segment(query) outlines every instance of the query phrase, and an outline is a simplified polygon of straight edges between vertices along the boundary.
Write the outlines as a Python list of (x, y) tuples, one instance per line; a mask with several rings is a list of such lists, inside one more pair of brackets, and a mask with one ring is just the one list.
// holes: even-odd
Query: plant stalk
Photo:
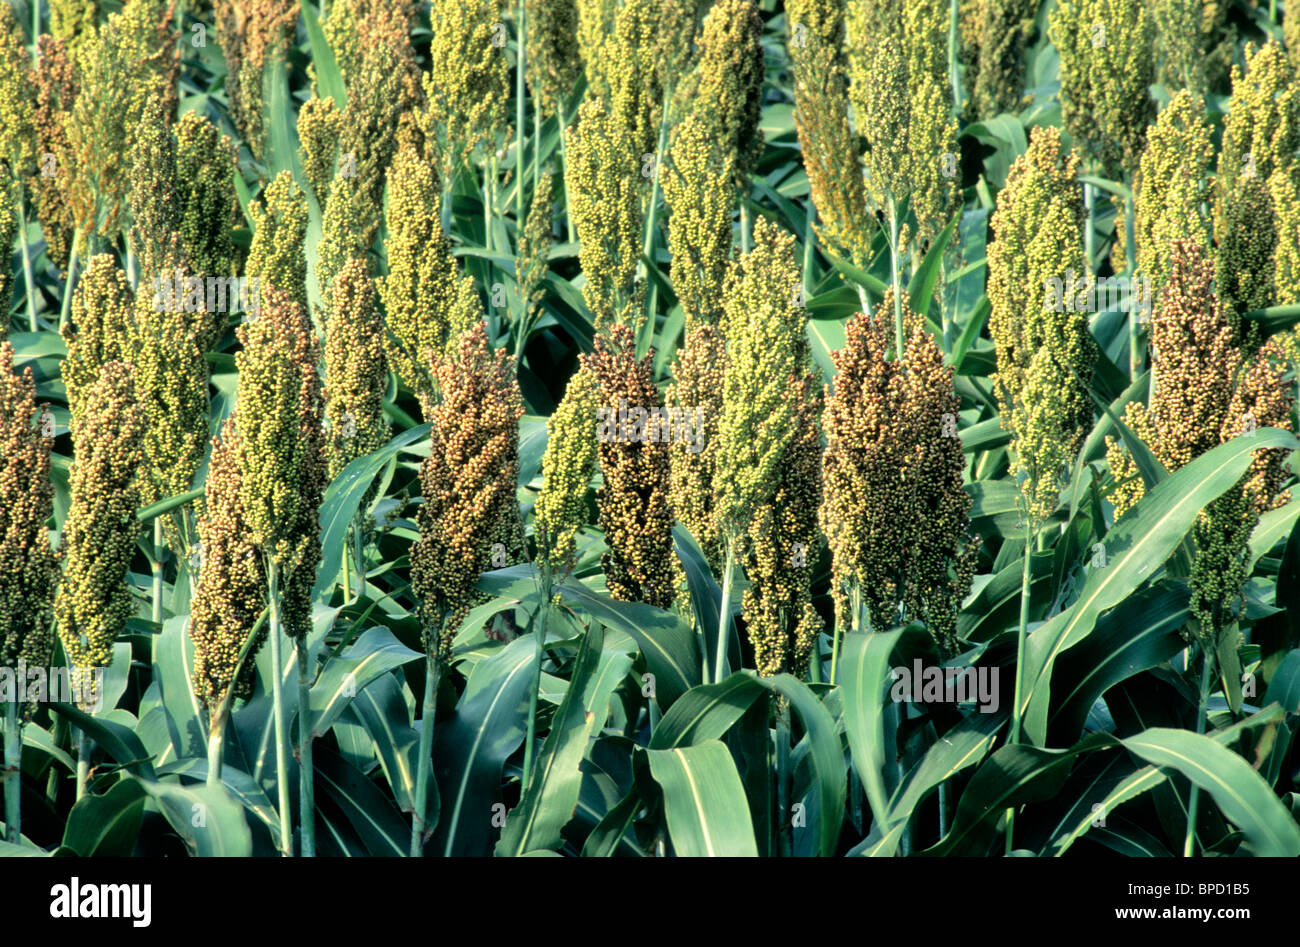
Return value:
[[(543, 575), (543, 597), (536, 616), (538, 627), (531, 689), (529, 703), (529, 712), (521, 781), (521, 791), (527, 791), (532, 771), (536, 733), (537, 713), (542, 667), (546, 652), (545, 643), (550, 607), (550, 582), (549, 575)], [(544, 572), (549, 572), (549, 566), (543, 565)]]
[(22, 706), (12, 699), (6, 703), (6, 715), (4, 731), (4, 781), (5, 819), (7, 839), (11, 844), (20, 844), (21, 836), (21, 752)]
[(206, 783), (209, 786), (221, 785), (222, 781), (221, 773), (224, 759), (224, 735), (228, 718), (229, 700), (228, 695), (216, 713), (210, 727), (208, 742), (208, 773)]
[(61, 306), (59, 328), (61, 333), (68, 323), (71, 309), (75, 284), (75, 277), (78, 260), (78, 251), (82, 236), (80, 227), (74, 231)]
[[(723, 679), (731, 624), (731, 600), (733, 577), (735, 562), (734, 548), (735, 540), (728, 535), (725, 554), (718, 633), (713, 681), (718, 683)], [(707, 675), (707, 661), (705, 671)]]
[[(1202, 736), (1205, 732), (1207, 719), (1207, 703), (1212, 677), (1213, 669), (1210, 652), (1203, 648), (1203, 665), (1198, 707), (1196, 733)], [(1200, 787), (1193, 782), (1190, 790), (1187, 827), (1183, 852), (1184, 857), (1193, 857), (1195, 853), (1196, 825), (1198, 816)]]
[[(422, 714), (416, 784), (415, 812), (413, 820), (410, 853), (410, 857), (421, 857), (423, 848), (428, 791), (431, 766), (431, 758), (437, 690), (442, 669), (440, 660), (434, 649), (426, 653), (426, 677), (423, 695)], [(439, 644), (435, 641), (431, 648), (436, 649)]]
[(1142, 362), (1142, 354), (1139, 349), (1139, 330), (1140, 308), (1132, 303), (1135, 283), (1136, 261), (1134, 209), (1131, 188), (1132, 182), (1130, 179), (1130, 193), (1125, 199), (1125, 231), (1126, 267), (1130, 288), (1130, 300), (1128, 316), (1130, 359), (1130, 379), (1136, 379), (1139, 375)]
[(516, 76), (516, 135), (517, 145), (516, 168), (516, 220), (521, 233), (524, 225), (524, 177), (525, 165), (524, 161), (525, 139), (525, 82), (527, 25), (525, 0), (519, 0), (518, 9), (517, 63)]
[(283, 666), (281, 650), (281, 626), (279, 592), (279, 565), (273, 562), (269, 566), (269, 633), (273, 670), (272, 687), (274, 726), (276, 745), (277, 779), (281, 841), (281, 853), (283, 857), (293, 857), (293, 846), (286, 746), (287, 739), (283, 689)]
[(34, 279), (29, 244), (27, 238), (27, 218), (22, 194), (20, 194), (18, 204), (19, 221), (22, 233), (20, 243), (22, 251), (22, 261), (26, 292), (26, 301), (30, 330), (34, 333), (40, 330), (36, 311)]
[(793, 853), (793, 829), (790, 799), (791, 790), (790, 753), (791, 734), (789, 705), (786, 698), (773, 696), (776, 701), (776, 758), (778, 829), (778, 850), (781, 856), (790, 857)]
[(310, 705), (310, 660), (307, 636), (304, 632), (296, 637), (295, 643), (298, 659), (298, 718), (300, 794), (301, 856), (307, 858), (315, 857), (314, 807), (313, 720)]
[(89, 773), (89, 766), (91, 751), (91, 744), (88, 736), (85, 731), (77, 727), (77, 762), (76, 785), (76, 801), (79, 801), (86, 796)]
[[(1010, 732), (1008, 745), (1019, 744), (1021, 732), (1021, 720), (1020, 713), (1030, 597), (1031, 579), (1031, 560), (1034, 544), (1034, 530), (1032, 520), (1027, 514), (1018, 632), (1016, 670)], [(1013, 848), (1014, 809), (1008, 807), (1005, 840), (1005, 853), (1010, 854)]]
[(154, 518), (153, 525), (153, 552), (151, 560), (152, 586), (151, 619), (155, 624), (161, 624), (163, 617), (162, 595), (163, 591), (163, 567), (162, 563), (163, 549), (163, 531), (162, 520), (160, 516)]

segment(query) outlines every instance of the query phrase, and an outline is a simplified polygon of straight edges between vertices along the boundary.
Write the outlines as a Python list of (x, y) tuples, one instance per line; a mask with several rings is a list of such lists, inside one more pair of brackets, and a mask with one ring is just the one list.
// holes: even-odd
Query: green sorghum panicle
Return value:
[(583, 297), (594, 316), (598, 331), (618, 321), (638, 319), (636, 272), (643, 236), (641, 154), (630, 127), (619, 121), (602, 98), (589, 96), (580, 107), (576, 124), (568, 129), (566, 184), (570, 212), (580, 240), (580, 262), (584, 276)]
[(399, 141), (398, 129), (403, 117), (419, 105), (422, 97), (418, 70), (399, 50), (389, 45), (380, 45), (368, 52), (342, 114), (336, 166), (341, 174), (354, 179), (365, 216), (364, 242), (368, 245), (373, 238), (380, 214), (386, 174)]
[(433, 371), (442, 397), (430, 410), (431, 436), (430, 453), (419, 470), (423, 501), (416, 516), (421, 534), (411, 550), (411, 583), (421, 609), (427, 650), (449, 658), (453, 638), (469, 609), (483, 597), (474, 587), (481, 573), (492, 567), (492, 544), (501, 534), (500, 521), (517, 522), (518, 422), (524, 407), (515, 377), (514, 359), (490, 347), (483, 323), (478, 322), (460, 335), (453, 353), (437, 359)]
[(779, 465), (795, 435), (792, 404), (785, 393), (802, 373), (806, 354), (805, 330), (806, 312), (797, 302), (802, 280), (793, 256), (794, 238), (764, 218), (756, 223), (753, 250), (732, 266), (726, 285), (726, 300), (722, 327), (726, 342), (726, 366), (721, 415), (719, 420), (715, 503), (721, 534), (732, 539), (741, 536), (759, 505), (769, 500), (776, 483)]
[(64, 43), (75, 52), (85, 45), (94, 42), (96, 28), (98, 23), (100, 3), (95, 0), (49, 0), (49, 26), (52, 37)]
[(322, 393), (317, 370), (319, 355), (304, 307), (287, 293), (274, 289), (263, 291), (259, 316), (237, 328), (242, 348), (236, 357), (239, 379), (235, 416), (239, 437), (239, 460), (243, 505), (249, 528), (249, 538), (270, 562), (277, 563), (286, 578), (297, 572), (309, 572), (313, 581), (320, 554), (317, 514), (325, 479)]
[[(9, 4), (0, 4), (0, 163), (7, 165), (8, 173), (15, 177), (25, 177), (33, 170), (35, 135), (33, 108), (34, 91), (32, 87), (30, 59), (24, 47), (23, 31)], [(0, 177), (7, 176), (1, 170)]]
[(377, 294), (365, 260), (354, 259), (344, 266), (331, 290), (330, 308), (331, 316), (325, 343), (326, 384), (326, 414), (329, 430), (327, 445), (330, 478), (335, 477), (351, 460), (377, 450), (388, 440), (388, 423), (382, 409), (388, 375), (384, 344), (384, 326), (377, 307)]
[(1292, 67), (1300, 73), (1300, 15), (1293, 12), (1283, 18), (1284, 41)]
[(138, 128), (149, 101), (159, 96), (168, 120), (175, 113), (177, 78), (176, 40), (164, 5), (146, 0), (133, 0), (101, 26), (94, 44), (86, 49), (80, 75), (80, 88), (65, 126), (76, 171), (69, 178), (68, 199), (76, 222), (83, 234), (114, 238), (121, 229), (131, 174), (131, 157)]
[(61, 551), (65, 564), (56, 599), (58, 629), (71, 665), (80, 668), (106, 667), (112, 660), (112, 645), (135, 609), (126, 576), (141, 526), (134, 515), (140, 504), (135, 479), (143, 459), (143, 437), (147, 418), (135, 399), (131, 364), (114, 360), (104, 365), (86, 397), (83, 410), (71, 420), (74, 457), (70, 476), (71, 502), (64, 525)]
[(422, 79), (428, 104), (426, 132), (438, 145), (437, 152), (443, 159), (442, 175), (449, 180), (453, 170), (474, 161), (482, 150), (495, 150), (498, 139), (504, 140), (508, 129), (507, 111), (510, 103), (509, 64), (507, 59), (501, 0), (434, 0), (430, 9), (431, 40), (429, 53), (430, 67)]
[(228, 74), (226, 86), (232, 120), (255, 157), (262, 158), (266, 145), (266, 130), (264, 126), (263, 77), (267, 62), (286, 55), (298, 14), (298, 5), (290, 0), (214, 0), (214, 14), (219, 41), (226, 60)]
[(762, 108), (765, 67), (762, 44), (763, 23), (755, 0), (720, 0), (709, 9), (700, 34), (700, 58), (695, 81), (683, 87), (693, 98), (692, 111), (711, 128), (723, 153), (734, 157), (736, 175), (743, 176), (753, 166), (762, 150), (763, 136), (759, 126)]
[(105, 363), (131, 357), (132, 294), (126, 278), (111, 254), (98, 254), (90, 260), (86, 270), (78, 282), (73, 299), (69, 324), (62, 330), (68, 353), (60, 368), (70, 410), (74, 418), (82, 413), (84, 404)]
[[(178, 298), (143, 290), (136, 295), (130, 353), (133, 364), (137, 398), (147, 422), (144, 440), (145, 467), (139, 485), (143, 506), (189, 491), (203, 457), (209, 437), (209, 370), (204, 354), (204, 343), (211, 333), (203, 311), (184, 312)], [(168, 257), (163, 279), (173, 281), (178, 270), (183, 281), (192, 274), (175, 253)], [(171, 518), (163, 520), (175, 548)]]
[(1267, 183), (1272, 200), (1277, 237), (1274, 261), (1274, 297), (1279, 304), (1292, 305), (1300, 302), (1300, 162), (1293, 162), (1291, 167), (1277, 167)]
[(247, 278), (258, 280), (256, 289), (264, 300), (268, 292), (275, 290), (287, 293), (302, 306), (306, 307), (306, 259), (304, 246), (308, 216), (306, 199), (289, 171), (283, 171), (270, 183), (253, 211), (254, 232), (245, 267)]
[[(1219, 432), (1227, 415), (1232, 388), (1240, 361), (1240, 321), (1235, 311), (1223, 305), (1213, 290), (1214, 268), (1206, 247), (1196, 239), (1180, 239), (1170, 243), (1169, 273), (1151, 323), (1152, 361), (1158, 381), (1148, 404), (1130, 403), (1123, 420), (1139, 436), (1171, 474), (1219, 443)], [(1118, 435), (1108, 439), (1107, 459), (1116, 487), (1112, 500), (1118, 518), (1145, 495), (1145, 485)]]
[(1278, 237), (1273, 202), (1265, 179), (1252, 175), (1238, 178), (1230, 197), (1220, 199), (1216, 206), (1215, 237), (1217, 246), (1216, 267), (1216, 286), (1225, 304), (1240, 313), (1270, 306), (1275, 300), (1275, 268)]
[(587, 492), (598, 461), (598, 451), (596, 410), (599, 398), (598, 382), (590, 368), (581, 367), (571, 378), (561, 401), (547, 423), (548, 441), (542, 460), (543, 485), (534, 506), (534, 526), (539, 557), (550, 565), (553, 576), (561, 576), (573, 570), (576, 554), (576, 537), (587, 521)]
[(967, 30), (974, 40), (969, 58), (974, 68), (965, 81), (970, 93), (970, 113), (977, 118), (989, 118), (1001, 113), (1018, 113), (1025, 102), (1024, 89), (1027, 45), (1034, 31), (1034, 21), (1038, 4), (1033, 0), (976, 0), (967, 21), (970, 25)]
[[(1281, 282), (1285, 287), (1295, 251), (1290, 247), (1282, 247), (1280, 237), (1296, 232), (1290, 216), (1282, 217), (1300, 187), (1300, 89), (1296, 75), (1281, 46), (1273, 41), (1256, 50), (1248, 45), (1246, 68), (1233, 67), (1231, 107), (1224, 121), (1224, 130), (1215, 183), (1214, 231), (1218, 254), (1218, 289), (1227, 304), (1242, 312), (1275, 304), (1277, 250), (1281, 249)], [(1282, 207), (1274, 206), (1280, 197)]]
[[(17, 233), (17, 187), (8, 177), (4, 169), (0, 167), (0, 246), (11, 247)], [(0, 311), (4, 312), (0, 320), (0, 339), (6, 338), (9, 328), (9, 309), (12, 285), (9, 267), (2, 267), (0, 271)]]
[(341, 268), (351, 259), (368, 258), (378, 219), (375, 206), (370, 203), (358, 179), (341, 171), (336, 175), (329, 189), (330, 198), (324, 209), (322, 224), (322, 237), (318, 245), (315, 275), (323, 297), (328, 301), (333, 283)]
[(335, 173), (339, 142), (343, 127), (343, 113), (332, 98), (313, 97), (304, 103), (298, 113), (297, 126), (304, 177), (310, 185), (319, 205), (323, 209), (328, 205), (329, 187)]
[(46, 523), (53, 513), (54, 486), (50, 478), (50, 452), (53, 439), (43, 430), (36, 402), (36, 383), (30, 366), (17, 375), (13, 371), (14, 350), (8, 342), (0, 341), (0, 666), (13, 668), (21, 658), (30, 666), (47, 666), (54, 642), (52, 611), (58, 563), (50, 544)]
[(652, 378), (653, 352), (637, 360), (633, 331), (625, 325), (615, 325), (606, 336), (597, 336), (594, 354), (582, 356), (583, 365), (595, 374), (599, 385), (599, 408), (605, 417), (598, 417), (599, 462), (604, 482), (597, 495), (600, 522), (609, 549), (602, 557), (602, 567), (611, 596), (619, 601), (639, 601), (662, 608), (671, 606), (675, 593), (673, 536), (673, 516), (669, 504), (669, 460), (666, 433), (651, 413), (660, 406), (660, 397)]
[(586, 70), (589, 84), (596, 79), (604, 55), (603, 46), (612, 33), (619, 6), (618, 0), (575, 0), (577, 23), (576, 31), (579, 56)]
[(846, 346), (832, 356), (836, 366), (835, 387), (827, 393), (825, 416), (824, 499), (820, 518), (832, 551), (832, 589), (838, 622), (847, 629), (852, 624), (851, 591), (856, 584), (874, 629), (885, 630), (902, 619), (923, 621), (946, 656), (957, 651), (956, 615), (971, 583), (978, 545), (968, 534), (971, 499), (963, 488), (964, 457), (957, 429), (958, 398), (954, 390), (952, 369), (944, 365), (943, 352), (909, 309), (904, 314), (909, 333), (903, 361), (892, 358), (892, 328), (859, 314), (846, 326)]
[(564, 106), (575, 87), (582, 72), (578, 6), (575, 0), (525, 0), (527, 24), (527, 40), (525, 77), (532, 94), (544, 115), (554, 115)]
[(1155, 54), (1158, 76), (1170, 88), (1188, 90), (1199, 103), (1207, 91), (1207, 68), (1205, 42), (1202, 26), (1206, 4), (1203, 0), (1154, 0), (1150, 7), (1155, 29)]
[(243, 510), (237, 431), (233, 419), (225, 421), (220, 439), (214, 438), (205, 488), (204, 512), (199, 521), (200, 563), (197, 586), (191, 609), (190, 635), (195, 645), (193, 679), (194, 693), (212, 713), (233, 687), (233, 698), (251, 696), (255, 667), (252, 658), (266, 636), (265, 624), (242, 669), (237, 667), (240, 650), (255, 625), (266, 602), (267, 586), (263, 560), (256, 546), (249, 540), (249, 529)]
[(381, 45), (386, 45), (398, 51), (409, 65), (414, 65), (415, 55), (410, 38), (410, 33), (418, 18), (422, 3), (415, 0), (337, 0), (329, 5), (329, 14), (322, 25), (324, 35), (335, 55), (347, 89), (351, 92), (353, 83), (364, 68), (364, 62), (370, 51)]
[(824, 624), (812, 604), (812, 578), (823, 542), (817, 521), (822, 498), (820, 417), (823, 396), (812, 373), (807, 371), (801, 378), (791, 380), (787, 395), (793, 406), (791, 417), (795, 433), (777, 467), (777, 477), (772, 495), (758, 506), (745, 534), (743, 562), (750, 587), (744, 591), (742, 601), (747, 636), (754, 648), (756, 669), (764, 677), (786, 672), (801, 678), (807, 666), (809, 654)]
[(1013, 475), (1027, 477), (1023, 490), (1030, 518), (1041, 521), (1056, 507), (1062, 470), (1073, 462), (1092, 419), (1092, 403), (1088, 387), (1097, 354), (1085, 314), (1051, 301), (1051, 280), (1068, 286), (1069, 276), (1085, 273), (1080, 238), (1083, 217), (1077, 184), (1079, 160), (1075, 153), (1062, 153), (1059, 131), (1046, 126), (1033, 131), (1028, 152), (1014, 162), (992, 221), (993, 237), (988, 249), (990, 315), (989, 328), (995, 344), (997, 364), (995, 387), (1001, 406), (1001, 424), (1012, 432)]
[(1131, 174), (1135, 171), (1145, 143), (1145, 132), (1156, 108), (1148, 90), (1154, 79), (1154, 25), (1145, 0), (1061, 0), (1052, 13), (1049, 35), (1060, 56), (1061, 89), (1060, 98), (1064, 122), (1076, 146), (1112, 174), (1121, 168)]
[(163, 274), (164, 258), (172, 236), (179, 231), (181, 210), (178, 189), (177, 147), (165, 111), (164, 100), (156, 96), (146, 104), (134, 136), (128, 197), (132, 220), (131, 235), (135, 252), (139, 259), (141, 276), (148, 280)]
[(231, 228), (243, 218), (234, 191), (236, 159), (233, 143), (210, 121), (197, 112), (186, 112), (175, 124), (177, 180), (180, 203), (180, 230), (185, 258), (195, 273), (204, 276), (227, 277), (237, 272), (237, 252), (231, 236)]
[(848, 77), (844, 54), (845, 23), (843, 3), (838, 0), (791, 0), (787, 7), (790, 34), (786, 43), (792, 66), (795, 123), (812, 199), (821, 223), (815, 228), (822, 241), (857, 262), (863, 262), (870, 248), (873, 226), (866, 208), (865, 190), (860, 174), (845, 172), (858, 166), (858, 148), (850, 125), (847, 104)]
[(672, 257), (671, 278), (684, 314), (686, 332), (701, 324), (717, 324), (723, 305), (723, 285), (732, 251), (732, 215), (736, 201), (734, 185), (735, 156), (722, 148), (711, 120), (693, 110), (677, 127), (662, 175), (663, 192), (669, 208), (669, 247)]
[(1170, 276), (1173, 242), (1180, 238), (1190, 238), (1205, 249), (1209, 246), (1209, 220), (1206, 211), (1210, 196), (1210, 167), (1213, 151), (1203, 105), (1185, 89), (1176, 94), (1149, 131), (1136, 182), (1135, 230), (1138, 270), (1152, 282), (1153, 302), (1158, 300)]
[(904, 6), (903, 33), (908, 53), (908, 138), (911, 208), (916, 220), (916, 237), (924, 247), (945, 227), (958, 207), (956, 167), (960, 150), (957, 144), (957, 124), (952, 115), (952, 91), (948, 75), (946, 31), (949, 7), (945, 0), (922, 0)]
[(658, 13), (663, 7), (648, 0), (625, 0), (617, 15), (613, 33), (606, 47), (604, 60), (596, 76), (590, 76), (592, 91), (606, 99), (613, 118), (626, 129), (633, 152), (629, 157), (639, 164), (642, 155), (655, 153), (662, 114), (664, 90), (660, 68), (660, 44), (664, 37)]
[(686, 330), (685, 344), (678, 354), (674, 370), (675, 379), (668, 391), (667, 404), (681, 409), (694, 439), (674, 439), (670, 446), (670, 505), (675, 515), (696, 539), (711, 566), (719, 570), (722, 564), (723, 544), (715, 513), (715, 484), (718, 449), (718, 423), (721, 414), (726, 365), (726, 348), (720, 327), (716, 324), (700, 323)]
[[(1190, 607), (1197, 636), (1209, 648), (1216, 648), (1223, 635), (1232, 633), (1246, 603), (1242, 591), (1248, 575), (1249, 541), (1261, 514), (1289, 500), (1289, 492), (1281, 489), (1290, 476), (1288, 449), (1259, 450), (1243, 479), (1204, 509), (1194, 532), (1196, 554), (1189, 583), (1192, 590)], [(1223, 443), (1257, 428), (1272, 427), (1293, 430), (1292, 415), (1295, 402), (1294, 382), (1288, 379), (1288, 365), (1276, 340), (1271, 340), (1244, 363), (1219, 433)]]
[(51, 36), (44, 34), (39, 39), (40, 56), (33, 78), (35, 97), (34, 118), (36, 155), (39, 171), (32, 179), (36, 209), (46, 241), (48, 257), (60, 268), (67, 266), (74, 229), (72, 211), (68, 202), (69, 180), (74, 170), (65, 123), (77, 94), (78, 85), (74, 68), (66, 48)]
[(548, 169), (540, 173), (530, 200), (524, 229), (520, 237), (516, 265), (518, 291), (525, 315), (530, 319), (539, 314), (545, 293), (545, 280), (552, 241), (552, 222), (554, 207), (554, 173)]
[(846, 45), (850, 80), (849, 91), (858, 133), (866, 138), (867, 193), (877, 208), (884, 208), (892, 196), (901, 197), (908, 189), (910, 166), (908, 145), (909, 107), (909, 53), (902, 23), (902, 0), (853, 0), (848, 5), (846, 21)]
[(385, 310), (387, 329), (386, 343), (389, 362), (400, 379), (418, 396), (427, 411), (437, 389), (430, 372), (430, 353), (438, 358), (453, 351), (463, 332), (482, 319), (481, 305), (470, 277), (462, 275), (452, 253), (451, 242), (441, 228), (438, 177), (433, 165), (421, 157), (413, 142), (400, 149), (390, 169), (387, 218), (389, 274), (379, 281), (379, 294)]

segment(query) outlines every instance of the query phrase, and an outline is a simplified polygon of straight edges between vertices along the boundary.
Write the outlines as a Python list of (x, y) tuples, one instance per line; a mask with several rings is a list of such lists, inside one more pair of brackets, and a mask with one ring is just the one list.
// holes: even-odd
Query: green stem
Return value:
[(307, 858), (315, 857), (314, 786), (314, 769), (312, 753), (314, 721), (312, 717), (310, 703), (310, 668), (307, 635), (303, 633), (294, 638), (298, 657), (298, 718), (301, 840), (301, 856)]
[(76, 786), (76, 801), (79, 801), (86, 796), (89, 773), (89, 767), (91, 751), (91, 742), (85, 731), (77, 728), (77, 763)]
[[(1207, 719), (1207, 701), (1212, 679), (1213, 666), (1210, 652), (1204, 649), (1203, 662), (1197, 719), (1196, 733), (1202, 736), (1205, 732)], [(1198, 815), (1200, 787), (1193, 782), (1190, 792), (1187, 827), (1183, 852), (1184, 857), (1192, 857), (1195, 852), (1196, 827)]]
[(163, 567), (162, 563), (163, 549), (163, 529), (161, 517), (155, 517), (153, 524), (153, 553), (151, 561), (152, 587), (151, 620), (157, 624), (161, 624), (163, 617), (162, 595), (163, 591)]
[[(1031, 576), (1031, 561), (1034, 531), (1032, 519), (1027, 515), (1020, 604), (1017, 649), (1016, 671), (1010, 733), (1008, 745), (1018, 744), (1021, 736), (1021, 702), (1030, 598)], [(1009, 855), (1013, 849), (1014, 808), (1008, 808), (1005, 841), (1005, 851)]]
[(7, 711), (4, 730), (4, 775), (5, 819), (8, 841), (12, 844), (20, 844), (21, 836), (21, 752), (22, 706), (15, 701), (8, 701), (6, 707)]
[(1142, 362), (1142, 353), (1139, 348), (1139, 325), (1140, 309), (1132, 303), (1135, 290), (1136, 268), (1135, 226), (1133, 201), (1131, 188), (1133, 183), (1131, 179), (1127, 182), (1130, 187), (1129, 195), (1125, 199), (1125, 228), (1126, 268), (1129, 279), (1129, 296), (1130, 300), (1128, 316), (1130, 359), (1130, 379), (1137, 379)]
[(215, 713), (210, 728), (208, 743), (208, 773), (206, 781), (207, 786), (216, 786), (221, 785), (222, 781), (221, 773), (224, 759), (224, 735), (228, 718), (229, 704), (229, 696), (227, 696)]
[[(27, 238), (27, 223), (23, 195), (20, 193), (18, 204), (19, 221), (21, 229), (21, 238), (22, 260), (26, 291), (26, 300), (30, 329), (34, 333), (40, 330), (36, 312), (34, 279), (29, 244)], [(39, 8), (39, 4), (35, 3), (35, 7)]]
[(342, 582), (344, 595), (342, 599), (346, 602), (351, 600), (351, 581), (350, 577), (351, 565), (351, 552), (346, 543), (342, 552)]
[[(567, 171), (567, 154), (566, 133), (568, 125), (566, 111), (562, 103), (558, 106), (559, 132), (559, 142), (560, 160), (563, 170)], [(565, 200), (565, 220), (567, 239), (568, 243), (576, 243), (577, 237), (573, 217), (569, 210), (569, 193), (566, 179), (564, 188)]]
[(516, 139), (517, 143), (516, 166), (516, 217), (519, 229), (524, 225), (524, 187), (525, 97), (526, 40), (527, 32), (525, 0), (519, 0), (518, 7), (517, 63), (516, 76)]
[[(531, 777), (536, 735), (537, 713), (542, 667), (546, 652), (545, 645), (551, 598), (549, 575), (544, 575), (542, 585), (544, 594), (536, 616), (538, 625), (532, 680), (529, 702), (529, 711), (521, 783), (521, 791), (527, 791)], [(544, 572), (549, 572), (548, 567), (543, 565)]]
[(277, 780), (282, 857), (293, 857), (293, 846), (286, 745), (287, 739), (283, 687), (283, 666), (281, 650), (281, 627), (279, 593), (279, 565), (273, 562), (269, 566), (269, 599), (270, 621), (269, 634), (271, 647), (273, 715), (276, 744)]
[(792, 823), (790, 800), (790, 749), (791, 738), (789, 708), (788, 702), (785, 698), (773, 696), (777, 703), (776, 714), (776, 755), (778, 830), (778, 849), (781, 856), (788, 857), (793, 854)]
[(59, 327), (61, 333), (68, 323), (73, 297), (75, 282), (75, 276), (78, 260), (78, 251), (81, 240), (81, 232), (79, 228), (74, 231), (67, 271), (61, 308)]
[[(722, 681), (726, 664), (727, 647), (731, 625), (731, 600), (734, 566), (734, 538), (727, 537), (724, 565), (722, 593), (719, 616), (718, 634), (713, 681), (718, 682)], [(707, 661), (705, 671), (707, 675)]]
[(740, 227), (741, 247), (742, 253), (747, 254), (750, 252), (752, 246), (751, 235), (752, 225), (750, 209), (746, 203), (742, 200), (740, 208)]
[[(410, 852), (410, 857), (421, 857), (423, 848), (428, 791), (431, 766), (431, 758), (437, 690), (441, 672), (441, 663), (435, 652), (426, 654), (426, 677), (423, 695), (422, 714), (416, 784), (415, 814), (413, 819)], [(436, 640), (431, 647), (438, 647)]]

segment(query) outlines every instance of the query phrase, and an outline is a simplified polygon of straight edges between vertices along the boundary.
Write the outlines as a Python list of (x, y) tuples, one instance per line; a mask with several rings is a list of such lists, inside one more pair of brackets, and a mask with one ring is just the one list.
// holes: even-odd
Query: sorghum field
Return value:
[(204, 2), (0, 2), (0, 557), (0, 700), (5, 706), (3, 855), (1300, 856), (1300, 489), (1296, 468), (1300, 301), (1300, 17), (1286, 0), (376, 0)]

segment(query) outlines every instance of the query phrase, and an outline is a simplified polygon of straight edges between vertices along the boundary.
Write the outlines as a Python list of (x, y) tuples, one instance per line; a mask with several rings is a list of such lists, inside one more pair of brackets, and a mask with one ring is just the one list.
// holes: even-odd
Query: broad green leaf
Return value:
[(677, 698), (700, 680), (701, 665), (697, 638), (676, 614), (643, 603), (619, 602), (594, 592), (575, 581), (568, 581), (557, 589), (564, 600), (612, 629), (625, 633), (635, 640), (646, 660), (650, 673), (655, 675), (656, 700), (665, 711)]
[(379, 857), (402, 857), (408, 855), (410, 843), (410, 826), (389, 798), (370, 780), (326, 746), (318, 746), (313, 753), (318, 791), (323, 791), (341, 810), (364, 845), (369, 855)]
[(315, 11), (311, 3), (300, 0), (299, 7), (306, 32), (320, 93), (323, 98), (332, 98), (340, 112), (346, 107), (347, 99), (343, 78), (334, 53), (326, 39)]
[(81, 857), (102, 856), (129, 856), (133, 853), (142, 822), (147, 794), (137, 781), (126, 779), (118, 782), (102, 795), (88, 794), (75, 804), (68, 815), (61, 845)]
[(443, 855), (486, 855), (490, 852), (497, 829), (493, 826), (494, 806), (499, 804), (502, 770), (506, 759), (517, 749), (525, 735), (527, 700), (534, 656), (533, 640), (526, 636), (513, 641), (499, 653), (474, 665), (454, 718), (435, 731), (434, 764), (443, 810), (433, 840), (434, 850)]
[(597, 625), (587, 633), (578, 654), (567, 692), (535, 763), (529, 783), (518, 806), (511, 812), (495, 852), (499, 855), (520, 855), (539, 850), (556, 850), (562, 845), (562, 830), (572, 817), (580, 792), (582, 775), (579, 767), (592, 737), (603, 728), (612, 693), (631, 668), (632, 658), (625, 653), (603, 650), (603, 633)]
[(427, 435), (430, 427), (427, 423), (398, 434), (386, 445), (373, 453), (354, 459), (333, 479), (323, 496), (319, 514), (321, 530), (322, 560), (313, 591), (315, 599), (324, 599), (332, 588), (341, 570), (342, 557), (349, 529), (374, 478), (399, 451)]
[(1268, 857), (1294, 857), (1300, 854), (1300, 827), (1259, 774), (1240, 756), (1206, 736), (1187, 731), (1169, 728), (1151, 728), (1133, 737), (1121, 741), (1125, 747), (1154, 765), (1176, 769), (1212, 796), (1226, 817), (1241, 829), (1255, 855)]
[(222, 788), (204, 785), (182, 786), (137, 777), (137, 781), (152, 798), (174, 830), (180, 835), (191, 855), (203, 857), (246, 857), (252, 854), (252, 837), (244, 815), (244, 808)]
[(716, 857), (757, 856), (754, 832), (743, 788), (730, 753), (720, 741), (711, 740), (689, 747), (646, 751), (653, 776), (662, 789), (665, 813), (673, 847), (680, 857)]
[(310, 691), (310, 699), (313, 736), (318, 737), (324, 736), (337, 718), (361, 690), (377, 678), (412, 661), (422, 659), (424, 655), (405, 646), (385, 627), (372, 627), (363, 632), (358, 639), (341, 654), (330, 659)]
[(121, 765), (131, 774), (148, 779), (153, 779), (155, 775), (150, 756), (132, 729), (112, 720), (89, 716), (77, 708), (61, 702), (51, 702), (48, 706), (56, 713), (67, 718), (71, 724), (81, 729), (116, 762)]
[(1033, 631), (1026, 642), (1025, 694), (1020, 707), (1028, 740), (1039, 745), (1045, 741), (1052, 667), (1058, 655), (1079, 643), (1093, 628), (1101, 613), (1119, 603), (1143, 582), (1148, 581), (1188, 533), (1202, 508), (1236, 483), (1253, 460), (1254, 451), (1264, 448), (1294, 448), (1297, 442), (1291, 433), (1267, 427), (1213, 449), (1155, 485), (1108, 533), (1103, 543), (1108, 565), (1091, 571), (1076, 603)]

